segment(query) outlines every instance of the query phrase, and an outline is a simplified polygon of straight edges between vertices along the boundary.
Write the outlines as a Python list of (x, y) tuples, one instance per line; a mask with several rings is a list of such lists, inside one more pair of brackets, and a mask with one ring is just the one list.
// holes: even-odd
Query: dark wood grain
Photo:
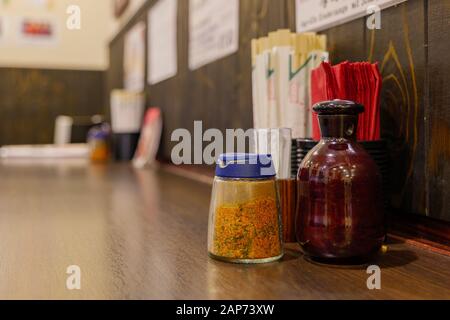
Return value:
[(0, 145), (11, 144), (53, 143), (54, 123), (57, 115), (82, 116), (89, 116), (102, 113), (104, 109), (104, 97), (105, 85), (104, 81), (105, 71), (61, 70), (25, 69), (19, 68), (0, 68)]
[(410, 241), (423, 244), (427, 246), (432, 247), (441, 252), (446, 252), (447, 255), (450, 255), (450, 223), (445, 221), (430, 218), (417, 215), (405, 215), (392, 215), (391, 218), (389, 231), (391, 236), (399, 236)]
[(283, 236), (283, 242), (288, 243), (296, 242), (295, 224), (295, 220), (297, 201), (297, 179), (279, 179), (278, 184), (279, 195), (281, 210), (281, 216)]
[(428, 68), (429, 88), (430, 106), (427, 111), (428, 132), (427, 141), (427, 158), (426, 165), (428, 176), (428, 187), (429, 193), (427, 214), (436, 218), (449, 220), (450, 208), (450, 198), (449, 194), (450, 186), (450, 77), (450, 63), (448, 57), (450, 50), (450, 1), (429, 1), (428, 8)]
[[(449, 50), (449, 5), (447, 1), (427, 0), (410, 0), (381, 12), (381, 30), (367, 30), (365, 18), (361, 18), (323, 31), (327, 35), (331, 59), (334, 64), (345, 60), (358, 61), (364, 60), (379, 61), (383, 77), (381, 124), (381, 135), (388, 142), (392, 167), (390, 203), (394, 211), (422, 215), (450, 222), (448, 182), (449, 178), (449, 119), (448, 76), (450, 69), (446, 57)], [(295, 29), (295, 0), (272, 1), (268, 0), (240, 0), (240, 21), (239, 52), (193, 71), (188, 71), (188, 3), (180, 0), (178, 11), (178, 74), (173, 78), (146, 88), (149, 106), (159, 106), (163, 109), (164, 129), (160, 157), (168, 161), (174, 143), (169, 140), (174, 129), (186, 128), (192, 131), (194, 120), (202, 120), (204, 129), (248, 128), (252, 126), (250, 39), (266, 35), (271, 31), (281, 28)], [(123, 36), (135, 23), (146, 19), (147, 11), (156, 2), (152, 0), (147, 2), (134, 18), (118, 35), (110, 45), (111, 63), (108, 89), (122, 86), (123, 50)]]
[(389, 145), (391, 161), (391, 171), (394, 175), (391, 188), (392, 192), (391, 199), (392, 206), (398, 210), (417, 214), (426, 212), (426, 191), (425, 154), (425, 131), (424, 112), (427, 101), (425, 77), (426, 69), (426, 33), (426, 13), (423, 1), (413, 0), (382, 12), (382, 29), (374, 31), (367, 30), (366, 36), (367, 57), (373, 61), (378, 61), (383, 79), (382, 101), (381, 105), (382, 111), (381, 118), (383, 137), (389, 141)]
[[(303, 258), (296, 244), (288, 246), (283, 261), (265, 265), (252, 266), (228, 264), (208, 258), (206, 243), (208, 213), (211, 185), (194, 182), (163, 171), (135, 170), (128, 165), (98, 166), (75, 162), (30, 164), (26, 162), (2, 162), (0, 166), (1, 183), (0, 190), (0, 298), (71, 299), (159, 299), (163, 298), (190, 299), (390, 299), (440, 298), (450, 299), (450, 258), (398, 243), (389, 244), (389, 251), (374, 262), (382, 268), (382, 290), (368, 290), (366, 286), (367, 275), (365, 268), (337, 268), (309, 263)], [(77, 264), (81, 269), (81, 290), (66, 290), (66, 267)]]
[[(188, 1), (178, 1), (178, 12), (177, 40), (178, 48), (178, 73), (175, 77), (146, 88), (148, 106), (162, 107), (164, 124), (163, 135), (163, 143), (160, 150), (160, 155), (166, 159), (170, 158), (171, 149), (176, 143), (169, 141), (172, 131), (179, 128), (186, 128), (192, 132), (194, 120), (202, 120), (204, 129), (213, 128), (224, 130), (228, 128), (241, 128), (246, 129), (252, 126), (251, 58), (250, 43), (252, 38), (266, 35), (271, 31), (286, 27), (286, 21), (288, 13), (287, 0), (280, 1), (260, 0), (240, 1), (240, 21), (239, 51), (231, 55), (193, 71), (188, 70), (188, 40), (189, 36), (188, 23), (189, 19)], [(148, 1), (133, 19), (117, 36), (110, 44), (110, 55), (111, 67), (108, 73), (108, 94), (111, 89), (123, 87), (123, 38), (127, 31), (138, 21), (147, 21), (147, 10), (153, 6), (156, 1)]]
[(335, 64), (346, 60), (353, 61), (359, 61), (366, 60), (379, 63), (383, 79), (381, 124), (382, 138), (389, 142), (390, 155), (393, 175), (390, 188), (392, 192), (390, 202), (396, 210), (424, 215), (426, 211), (426, 202), (425, 143), (425, 129), (424, 114), (427, 101), (425, 77), (426, 69), (426, 57), (425, 34), (427, 17), (426, 8), (423, 0), (412, 0), (402, 4), (382, 11), (381, 16), (381, 30), (367, 30), (365, 18), (360, 19), (326, 30), (331, 61)]

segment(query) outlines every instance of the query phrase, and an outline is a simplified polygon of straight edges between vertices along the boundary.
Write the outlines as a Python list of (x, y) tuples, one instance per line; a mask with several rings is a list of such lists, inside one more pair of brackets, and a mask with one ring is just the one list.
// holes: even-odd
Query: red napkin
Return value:
[[(335, 95), (336, 97), (335, 88), (336, 82), (333, 75), (330, 64), (326, 62), (322, 62), (320, 66), (312, 71), (311, 78), (311, 88), (314, 87), (311, 92), (311, 106), (319, 102), (334, 99)], [(312, 135), (314, 140), (320, 140), (320, 129), (317, 115), (312, 111)]]
[(361, 82), (362, 80), (362, 86), (361, 95), (359, 103), (365, 106), (365, 111), (360, 115), (360, 119), (359, 123), (363, 125), (361, 133), (359, 137), (356, 137), (360, 140), (368, 140), (368, 132), (370, 129), (369, 123), (369, 118), (371, 107), (372, 102), (371, 101), (371, 96), (373, 91), (370, 82), (369, 77), (371, 77), (371, 71), (368, 75), (368, 66), (370, 69), (370, 64), (366, 62), (359, 63)]
[[(367, 62), (362, 62), (350, 63), (346, 61), (333, 67), (327, 62), (322, 63), (318, 68), (312, 70), (311, 81), (311, 99), (312, 105), (322, 101), (336, 99), (352, 100), (365, 106), (365, 112), (360, 114), (357, 135), (358, 140), (376, 140), (380, 139), (380, 113), (379, 109), (382, 80), (377, 64), (371, 64)], [(312, 112), (312, 135), (314, 140), (320, 140), (320, 132), (317, 115)]]
[(345, 81), (349, 78), (348, 71), (348, 63), (347, 61), (340, 64), (333, 66), (332, 69), (334, 76), (337, 85), (336, 92), (338, 99), (348, 99), (349, 94), (349, 90), (348, 86), (350, 85), (349, 81)]

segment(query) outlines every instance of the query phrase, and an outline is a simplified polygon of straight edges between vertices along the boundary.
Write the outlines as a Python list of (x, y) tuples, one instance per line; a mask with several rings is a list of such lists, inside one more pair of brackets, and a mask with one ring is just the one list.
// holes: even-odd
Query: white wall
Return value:
[[(26, 67), (68, 69), (104, 70), (108, 67), (108, 45), (115, 23), (113, 19), (112, 0), (10, 0), (8, 1), (0, 1), (0, 17), (6, 19), (8, 28), (5, 37), (0, 38), (0, 67)], [(22, 17), (38, 18), (42, 17), (54, 19), (58, 26), (57, 40), (51, 44), (31, 44), (18, 41), (17, 35), (19, 22)], [(78, 5), (81, 9), (81, 30), (68, 30), (66, 26), (68, 16), (66, 12), (68, 5)]]

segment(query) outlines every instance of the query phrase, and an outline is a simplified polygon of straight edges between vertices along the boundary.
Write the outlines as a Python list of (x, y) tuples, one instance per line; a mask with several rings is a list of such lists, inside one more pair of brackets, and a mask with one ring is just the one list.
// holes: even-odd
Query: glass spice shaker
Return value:
[(351, 101), (334, 100), (317, 103), (312, 109), (318, 114), (322, 138), (320, 142), (307, 154), (300, 166), (298, 173), (298, 199), (296, 223), (296, 229), (297, 239), (306, 255), (316, 260), (334, 263), (352, 263), (365, 260), (380, 249), (384, 238), (383, 213), (381, 194), (381, 175), (377, 166), (365, 149), (357, 143), (356, 136), (358, 121), (358, 114), (364, 112), (364, 107)]
[(210, 209), (208, 235), (208, 254), (213, 258), (229, 262), (240, 263), (264, 263), (277, 260), (283, 256), (280, 209), (274, 167), (270, 155), (246, 154), (224, 154), (219, 157), (216, 168), (216, 176), (214, 180)]
[(110, 154), (109, 140), (110, 136), (110, 126), (104, 123), (93, 127), (89, 131), (87, 141), (89, 148), (89, 155), (91, 162), (98, 163), (104, 163), (108, 161)]

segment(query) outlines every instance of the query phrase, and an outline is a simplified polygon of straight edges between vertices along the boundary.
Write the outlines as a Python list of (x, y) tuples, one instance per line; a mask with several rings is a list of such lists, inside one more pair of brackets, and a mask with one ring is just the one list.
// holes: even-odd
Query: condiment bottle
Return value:
[(381, 175), (377, 166), (370, 156), (361, 145), (357, 143), (356, 136), (358, 121), (358, 114), (364, 111), (364, 107), (351, 101), (335, 100), (317, 103), (312, 109), (318, 114), (321, 132), (321, 140), (306, 156), (302, 162), (298, 174), (298, 197), (296, 227), (297, 239), (306, 254), (314, 259), (334, 263), (352, 263), (358, 261), (365, 260), (380, 249), (384, 237), (382, 200), (381, 199)]
[(228, 262), (241, 263), (262, 263), (274, 261), (281, 258), (283, 254), (280, 211), (275, 170), (270, 155), (248, 154), (224, 154), (219, 157), (216, 168), (216, 176), (214, 181), (210, 209), (208, 237), (208, 252), (211, 257)]
[(91, 162), (100, 163), (104, 163), (108, 161), (110, 156), (109, 138), (110, 138), (110, 126), (106, 124), (102, 124), (97, 126), (92, 127), (89, 131), (87, 140), (89, 148), (89, 154)]

